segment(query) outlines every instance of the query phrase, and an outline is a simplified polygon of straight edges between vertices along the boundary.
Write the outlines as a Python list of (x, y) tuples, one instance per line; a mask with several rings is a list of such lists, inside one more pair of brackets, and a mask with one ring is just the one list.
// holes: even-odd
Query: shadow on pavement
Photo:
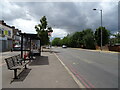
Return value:
[(57, 51), (56, 51), (52, 51), (52, 53), (61, 53)]
[(55, 53), (59, 53), (61, 52), (50, 50), (51, 49), (47, 50), (42, 50), (42, 52), (46, 52)]
[(45, 52), (56, 53), (61, 53), (57, 51), (51, 51), (45, 50), (47, 51), (43, 51), (41, 52)]
[(19, 79), (14, 79), (10, 82), (12, 83), (15, 82), (19, 82), (24, 81), (26, 77), (27, 77), (31, 70), (32, 69), (25, 69), (18, 75)]
[(31, 62), (29, 65), (30, 66), (43, 65), (49, 65), (48, 56), (36, 56), (36, 59), (32, 61)]

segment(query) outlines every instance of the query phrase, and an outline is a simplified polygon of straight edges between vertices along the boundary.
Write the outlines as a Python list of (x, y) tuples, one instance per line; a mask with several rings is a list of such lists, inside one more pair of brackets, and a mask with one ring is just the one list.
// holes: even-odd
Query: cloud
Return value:
[[(30, 33), (36, 33), (34, 27), (34, 26), (38, 24), (33, 20), (27, 20), (21, 19), (17, 19), (13, 21), (13, 25), (14, 25), (20, 29), (21, 31), (22, 29), (23, 34), (25, 32)], [(26, 31), (24, 31), (24, 30), (25, 30)]]
[(61, 37), (61, 38), (67, 35), (69, 33), (66, 32), (62, 29), (53, 28), (54, 32), (53, 34), (52, 32), (52, 37)]
[(38, 24), (41, 17), (45, 15), (47, 18), (49, 26), (51, 26), (55, 29), (53, 33), (53, 36), (56, 37), (62, 37), (66, 35), (66, 33), (72, 33), (70, 32), (80, 31), (87, 28), (91, 28), (94, 30), (100, 26), (100, 11), (94, 11), (91, 9), (95, 8), (104, 10), (103, 11), (103, 26), (104, 26), (112, 32), (116, 32), (118, 29), (118, 3), (116, 2), (9, 2), (6, 0), (5, 0), (2, 5), (2, 19), (3, 19), (8, 23), (14, 25), (19, 28), (23, 31), (28, 32), (35, 32), (34, 25)]
[(1, 6), (0, 8), (2, 8), (2, 12), (1, 10), (2, 15), (2, 19), (7, 21), (11, 21), (15, 19), (22, 18), (26, 17), (26, 12), (25, 8), (21, 8), (21, 7), (13, 3), (8, 2), (10, 1), (5, 0), (1, 3), (0, 7)]

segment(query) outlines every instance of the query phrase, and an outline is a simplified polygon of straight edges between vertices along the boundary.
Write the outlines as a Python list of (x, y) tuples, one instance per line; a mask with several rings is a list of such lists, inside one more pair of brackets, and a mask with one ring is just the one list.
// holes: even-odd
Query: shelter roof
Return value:
[(21, 33), (19, 34), (24, 36), (22, 37), (31, 38), (33, 40), (40, 40), (40, 36), (39, 38), (37, 34), (24, 33)]

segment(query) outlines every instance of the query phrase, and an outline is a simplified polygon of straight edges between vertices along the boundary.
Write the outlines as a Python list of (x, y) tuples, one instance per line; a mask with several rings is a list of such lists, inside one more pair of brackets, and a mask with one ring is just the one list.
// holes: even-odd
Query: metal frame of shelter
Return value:
[[(24, 50), (26, 53), (26, 51), (31, 52), (31, 41), (34, 40), (39, 40), (40, 42), (40, 39), (37, 34), (32, 34), (24, 33), (20, 33), (21, 39), (21, 58), (23, 58), (23, 54)], [(24, 44), (23, 43), (25, 38), (29, 40), (30, 41), (29, 44), (29, 46), (30, 44), (29, 49), (24, 48), (23, 46)], [(39, 45), (39, 49), (38, 52), (40, 52), (36, 54), (40, 56), (41, 56), (41, 44), (39, 42), (40, 47)]]

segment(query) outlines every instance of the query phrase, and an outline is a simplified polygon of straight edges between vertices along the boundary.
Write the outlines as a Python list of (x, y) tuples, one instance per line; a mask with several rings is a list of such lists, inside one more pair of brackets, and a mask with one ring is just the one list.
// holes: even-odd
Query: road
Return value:
[(86, 88), (118, 88), (118, 54), (116, 53), (110, 53), (104, 52), (92, 51), (80, 49), (68, 48), (54, 48), (52, 49), (54, 52), (59, 58), (69, 69), (77, 78)]

